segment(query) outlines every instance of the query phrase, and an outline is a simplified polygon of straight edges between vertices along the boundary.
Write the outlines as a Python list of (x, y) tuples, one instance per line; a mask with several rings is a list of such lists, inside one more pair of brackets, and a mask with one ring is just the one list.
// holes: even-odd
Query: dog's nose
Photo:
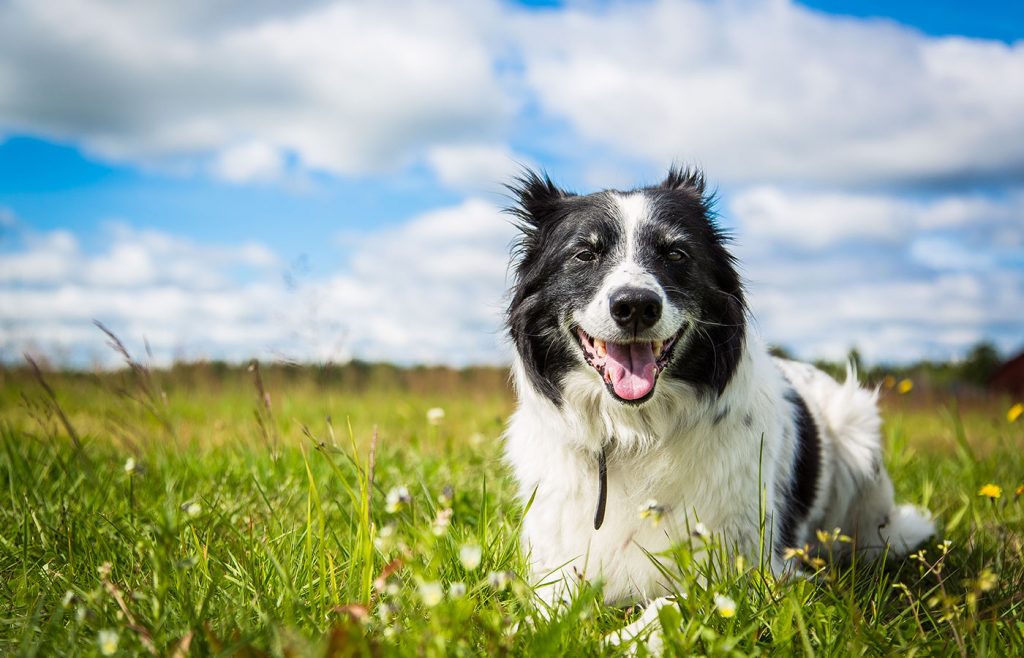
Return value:
[(632, 287), (621, 287), (612, 292), (609, 299), (610, 305), (610, 314), (619, 326), (634, 331), (639, 331), (652, 327), (660, 319), (662, 311), (661, 297), (651, 289)]

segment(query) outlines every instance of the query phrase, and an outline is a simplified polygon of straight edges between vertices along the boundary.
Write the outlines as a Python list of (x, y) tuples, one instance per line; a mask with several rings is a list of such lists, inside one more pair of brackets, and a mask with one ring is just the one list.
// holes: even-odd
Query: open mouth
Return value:
[(671, 359), (672, 351), (683, 329), (665, 341), (654, 341), (623, 343), (614, 343), (590, 336), (579, 326), (575, 330), (582, 348), (585, 360), (599, 373), (611, 393), (621, 401), (636, 404), (646, 401), (653, 393), (657, 377)]

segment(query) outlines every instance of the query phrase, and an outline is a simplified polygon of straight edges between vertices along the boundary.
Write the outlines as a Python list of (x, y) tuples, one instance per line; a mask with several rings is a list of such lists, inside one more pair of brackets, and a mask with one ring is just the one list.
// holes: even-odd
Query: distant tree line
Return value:
[[(846, 359), (840, 362), (824, 360), (814, 360), (814, 365), (835, 377), (844, 378), (848, 361), (855, 366), (860, 380), (874, 383), (881, 382), (885, 377), (910, 378), (936, 389), (985, 389), (990, 379), (1005, 359), (991, 341), (981, 341), (970, 348), (963, 358), (946, 361), (923, 360), (904, 364), (866, 364), (857, 348), (851, 349)], [(793, 358), (785, 348), (772, 346), (771, 353), (784, 358)]]

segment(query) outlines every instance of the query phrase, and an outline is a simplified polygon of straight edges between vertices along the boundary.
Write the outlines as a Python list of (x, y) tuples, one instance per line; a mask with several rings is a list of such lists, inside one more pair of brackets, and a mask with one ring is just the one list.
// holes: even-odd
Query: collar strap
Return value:
[(597, 530), (602, 526), (605, 515), (607, 499), (607, 474), (606, 451), (603, 445), (598, 455), (598, 497), (597, 506), (594, 519), (594, 529)]

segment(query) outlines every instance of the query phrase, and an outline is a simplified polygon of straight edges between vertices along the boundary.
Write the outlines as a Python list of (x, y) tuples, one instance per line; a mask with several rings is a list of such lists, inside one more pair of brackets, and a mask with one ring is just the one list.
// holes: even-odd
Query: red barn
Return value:
[(994, 392), (1007, 394), (1018, 399), (1024, 399), (1024, 352), (1009, 360), (999, 367), (989, 380), (989, 389)]

